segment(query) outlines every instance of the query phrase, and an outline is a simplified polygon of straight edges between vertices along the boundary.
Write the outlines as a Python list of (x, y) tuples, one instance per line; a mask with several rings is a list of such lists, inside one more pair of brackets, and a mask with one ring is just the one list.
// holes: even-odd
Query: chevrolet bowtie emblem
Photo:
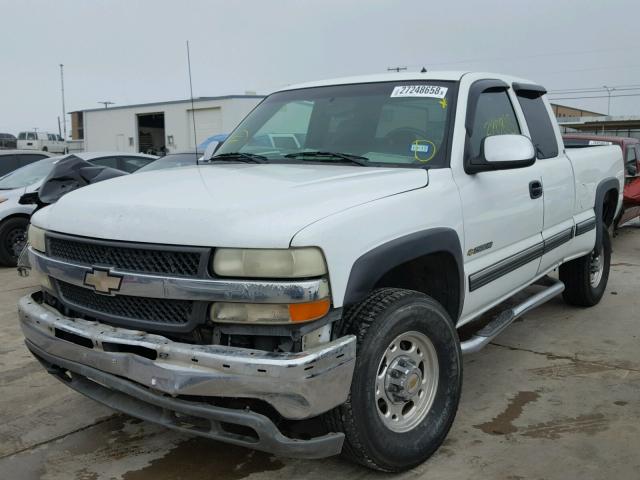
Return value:
[(109, 270), (102, 270), (95, 268), (91, 271), (86, 273), (84, 279), (84, 285), (91, 287), (97, 292), (108, 294), (118, 291), (121, 287), (122, 277), (110, 274)]

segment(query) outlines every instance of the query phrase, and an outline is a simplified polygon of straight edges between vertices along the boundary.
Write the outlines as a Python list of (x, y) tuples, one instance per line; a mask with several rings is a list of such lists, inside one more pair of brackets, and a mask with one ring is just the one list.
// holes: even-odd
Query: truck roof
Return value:
[(290, 85), (279, 89), (281, 91), (326, 86), (351, 84), (417, 80), (458, 81), (465, 75), (471, 73), (478, 74), (486, 78), (497, 78), (509, 82), (536, 83), (528, 80), (498, 73), (482, 72), (454, 71), (429, 71), (424, 73), (418, 72), (388, 73), (356, 76), (336, 78)]

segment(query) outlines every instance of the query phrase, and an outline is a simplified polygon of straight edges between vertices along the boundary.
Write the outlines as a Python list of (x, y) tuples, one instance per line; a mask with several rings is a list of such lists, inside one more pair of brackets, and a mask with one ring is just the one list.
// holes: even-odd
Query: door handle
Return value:
[(543, 194), (543, 187), (542, 182), (538, 180), (534, 180), (529, 183), (529, 189), (530, 197), (531, 199), (535, 199), (540, 198)]

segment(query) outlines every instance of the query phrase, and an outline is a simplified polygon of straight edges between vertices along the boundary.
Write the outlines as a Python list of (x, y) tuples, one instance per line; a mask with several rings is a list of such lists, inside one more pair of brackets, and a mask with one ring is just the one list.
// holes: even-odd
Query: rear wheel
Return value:
[(0, 264), (11, 267), (16, 265), (19, 256), (26, 243), (28, 225), (30, 221), (26, 218), (16, 217), (7, 220), (0, 224)]
[(443, 442), (455, 417), (460, 396), (462, 375), (461, 354), (456, 330), (446, 311), (433, 299), (421, 293), (407, 290), (387, 288), (374, 291), (366, 300), (344, 313), (342, 334), (353, 334), (357, 336), (357, 360), (348, 401), (325, 415), (326, 423), (331, 430), (345, 432), (344, 455), (368, 467), (383, 471), (396, 472), (412, 468), (428, 459)]
[(565, 285), (563, 296), (566, 303), (578, 306), (589, 307), (598, 304), (604, 294), (608, 280), (609, 275), (611, 252), (611, 240), (607, 229), (603, 224), (602, 229), (602, 243), (599, 251), (595, 249), (586, 255), (561, 265), (560, 270), (560, 279)]

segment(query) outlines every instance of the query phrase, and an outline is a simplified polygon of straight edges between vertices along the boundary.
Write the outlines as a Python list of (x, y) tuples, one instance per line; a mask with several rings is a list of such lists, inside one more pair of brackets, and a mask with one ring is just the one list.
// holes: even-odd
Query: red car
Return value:
[(640, 140), (635, 138), (576, 134), (563, 135), (563, 139), (566, 147), (574, 147), (604, 145), (618, 145), (622, 149), (625, 161), (625, 167), (626, 179), (624, 191), (624, 200), (622, 212), (616, 222), (616, 226), (622, 225), (632, 219), (640, 216)]

